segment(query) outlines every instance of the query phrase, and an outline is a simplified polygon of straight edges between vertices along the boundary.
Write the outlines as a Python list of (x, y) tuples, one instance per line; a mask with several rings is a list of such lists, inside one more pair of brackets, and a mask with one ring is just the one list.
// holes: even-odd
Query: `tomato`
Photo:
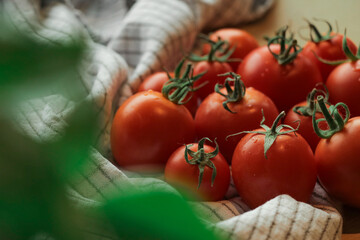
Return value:
[(358, 61), (347, 62), (340, 65), (335, 68), (331, 73), (328, 78), (326, 82), (329, 92), (329, 102), (344, 102), (349, 108), (352, 116), (360, 116), (360, 60), (356, 60)]
[[(198, 137), (208, 137), (212, 139), (216, 138), (218, 142), (221, 151), (229, 163), (231, 163), (231, 159), (235, 148), (242, 135), (235, 136), (226, 140), (228, 135), (247, 130), (252, 130), (258, 128), (258, 125), (262, 118), (262, 110), (264, 111), (266, 118), (266, 123), (270, 123), (273, 122), (278, 114), (278, 111), (273, 101), (261, 92), (251, 87), (246, 89), (244, 95), (235, 102), (228, 103), (228, 107), (232, 112), (226, 110), (223, 106), (223, 102), (226, 101), (226, 97), (215, 92), (209, 95), (200, 105), (195, 116), (195, 124)], [(225, 95), (227, 93), (226, 88), (222, 88), (220, 92)]]
[[(138, 92), (150, 90), (161, 92), (162, 89), (164, 85), (169, 79), (169, 78), (166, 72), (159, 72), (152, 74), (146, 78), (144, 80), (140, 85), (138, 89)], [(190, 111), (190, 112), (193, 116), (195, 115), (198, 105), (198, 98), (196, 92), (192, 92), (194, 93), (188, 93), (189, 97), (191, 94), (191, 99), (183, 105)], [(174, 72), (169, 72), (170, 76), (173, 77), (175, 76)], [(187, 101), (188, 97), (184, 100)]]
[[(293, 108), (296, 107), (306, 106), (307, 102), (305, 101), (295, 105), (294, 107), (289, 110), (284, 120), (284, 124), (291, 125), (289, 126), (296, 127), (299, 121), (301, 123), (297, 132), (298, 133), (307, 141), (313, 151), (314, 152), (317, 146), (317, 145), (321, 138), (314, 132), (312, 122), (312, 116), (307, 116), (301, 115), (293, 111)], [(321, 124), (321, 129), (325, 129), (327, 128), (327, 124)], [(322, 116), (320, 113), (316, 113), (316, 119), (318, 119)]]
[[(239, 142), (235, 149), (232, 161), (232, 174), (235, 186), (240, 196), (251, 208), (255, 208), (261, 205), (267, 201), (281, 194), (287, 194), (299, 201), (306, 202), (309, 200), (316, 182), (317, 172), (314, 157), (311, 148), (303, 137), (299, 134), (282, 130), (276, 130), (277, 137), (264, 155), (265, 129), (259, 129), (251, 133), (246, 134)], [(271, 129), (275, 130), (277, 120), (276, 119)]]
[[(307, 95), (315, 86), (319, 82), (323, 82), (318, 68), (306, 57), (300, 52), (292, 62), (281, 65), (269, 50), (267, 46), (264, 46), (252, 51), (244, 60), (237, 71), (243, 78), (244, 82), (247, 87), (253, 87), (258, 90), (261, 91), (273, 100), (279, 111), (288, 111), (291, 107), (305, 99)], [(275, 54), (279, 54), (280, 50), (280, 45), (276, 44), (272, 44), (270, 48)]]
[[(138, 88), (138, 92), (150, 90), (161, 92), (163, 86), (169, 79), (169, 78), (166, 72), (157, 72), (153, 74), (152, 74), (145, 78)], [(169, 73), (171, 77), (174, 77), (174, 73), (172, 72)]]
[[(209, 38), (213, 41), (217, 41), (219, 37), (223, 40), (225, 40), (229, 43), (229, 47), (231, 48), (235, 47), (234, 52), (230, 55), (230, 59), (242, 59), (250, 52), (258, 47), (259, 47), (257, 40), (252, 35), (245, 31), (240, 29), (232, 28), (222, 28), (210, 34)], [(232, 68), (232, 71), (236, 71), (238, 67), (241, 62), (239, 61), (235, 61), (233, 62), (229, 62), (229, 64)], [(203, 49), (203, 53), (206, 54), (210, 52), (210, 47), (208, 44), (204, 44)]]
[[(217, 201), (223, 199), (229, 187), (230, 181), (230, 171), (229, 166), (225, 159), (220, 152), (216, 154), (210, 154), (216, 152), (215, 148), (204, 143), (200, 140), (200, 142), (187, 145), (188, 146), (182, 146), (175, 150), (169, 158), (165, 168), (165, 180), (180, 190), (192, 195), (203, 201)], [(184, 151), (187, 148), (194, 152), (199, 151), (204, 151), (205, 153), (203, 159), (191, 157), (189, 153)], [(199, 177), (200, 171), (198, 166), (204, 163), (203, 170), (203, 175), (199, 185)], [(189, 161), (194, 161), (194, 164), (190, 164), (186, 161), (185, 154), (187, 154)], [(212, 177), (214, 173), (214, 168), (216, 168), (216, 175), (212, 183)], [(209, 166), (215, 166), (213, 168)]]
[(161, 93), (150, 90), (149, 91), (136, 93), (124, 102), (117, 111), (112, 124), (111, 135), (111, 146), (114, 158), (120, 166), (130, 170), (143, 171), (147, 171), (147, 167), (160, 169), (164, 167), (168, 158), (175, 149), (185, 143), (194, 141), (195, 131), (194, 121), (190, 113), (184, 106), (175, 104), (163, 97)]
[[(316, 43), (311, 41), (307, 42), (302, 51), (303, 55), (310, 59), (315, 65), (317, 65), (320, 70), (322, 77), (324, 83), (331, 72), (335, 67), (335, 66), (324, 63), (318, 60), (314, 53), (321, 58), (330, 61), (342, 60), (347, 58), (343, 50), (342, 45), (342, 41), (344, 36), (341, 34), (337, 34), (333, 33), (331, 39), (323, 41)], [(357, 49), (356, 45), (349, 39), (347, 37), (347, 41), (352, 52), (356, 53)]]
[[(312, 118), (315, 110), (315, 118), (318, 119), (322, 117), (322, 115), (317, 106), (315, 100), (317, 96), (324, 96), (327, 103), (328, 95), (328, 91), (325, 85), (321, 84), (325, 91), (315, 88), (307, 95), (307, 100), (295, 105), (289, 110), (284, 120), (284, 124), (286, 124), (294, 128), (300, 123), (299, 129), (298, 129), (297, 133), (301, 134), (309, 144), (313, 151), (314, 152), (318, 143), (321, 138), (314, 132)], [(329, 129), (325, 122), (320, 122), (319, 127), (323, 130)], [(328, 106), (329, 108), (329, 104), (325, 104)]]
[[(303, 50), (303, 54), (313, 61), (313, 63), (317, 65), (320, 70), (324, 82), (325, 82), (330, 73), (335, 67), (335, 66), (324, 63), (317, 58), (319, 57), (324, 60), (329, 61), (334, 61), (348, 59), (343, 48), (343, 41), (344, 36), (341, 34), (333, 32), (331, 24), (327, 21), (323, 21), (328, 25), (328, 32), (325, 34), (321, 34), (320, 32), (314, 24), (307, 20), (309, 27), (311, 40), (307, 42)], [(346, 38), (346, 41), (351, 52), (355, 55), (357, 48), (353, 42), (350, 39)]]
[(194, 69), (194, 75), (197, 75), (203, 72), (205, 72), (205, 74), (198, 80), (194, 83), (194, 87), (198, 87), (201, 85), (206, 83), (206, 85), (202, 86), (198, 91), (197, 89), (197, 94), (200, 98), (201, 100), (205, 99), (208, 95), (214, 92), (214, 88), (217, 83), (224, 84), (226, 77), (224, 76), (218, 76), (219, 74), (223, 74), (229, 72), (233, 71), (232, 70), (229, 64), (225, 62), (211, 61), (203, 61), (196, 63)]
[(315, 157), (317, 165), (319, 179), (322, 185), (330, 195), (334, 196), (346, 203), (356, 207), (360, 208), (360, 150), (359, 138), (360, 134), (360, 117), (356, 117), (349, 120), (342, 131), (335, 134), (330, 139), (322, 139), (317, 146), (315, 153)]
[[(343, 103), (338, 103), (334, 106), (331, 106), (327, 109), (322, 98), (318, 98), (318, 102), (324, 118), (314, 121), (314, 129), (319, 136), (322, 137), (315, 151), (315, 158), (317, 165), (319, 179), (321, 184), (330, 195), (337, 198), (347, 204), (360, 208), (360, 150), (360, 144), (359, 140), (360, 132), (360, 117), (354, 117), (349, 120), (350, 116), (349, 108)], [(329, 129), (325, 131), (319, 129), (318, 124), (325, 120), (328, 123)], [(339, 105), (345, 110), (345, 117), (340, 112)]]

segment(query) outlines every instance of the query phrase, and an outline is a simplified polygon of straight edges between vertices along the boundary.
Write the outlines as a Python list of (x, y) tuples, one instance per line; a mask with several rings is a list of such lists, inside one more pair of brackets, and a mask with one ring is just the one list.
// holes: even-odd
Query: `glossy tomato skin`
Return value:
[[(243, 30), (234, 28), (222, 28), (212, 33), (209, 37), (212, 41), (217, 41), (219, 36), (223, 40), (228, 41), (230, 45), (230, 49), (235, 46), (235, 49), (230, 58), (237, 59), (242, 59), (250, 52), (260, 46), (254, 36)], [(240, 63), (241, 62), (229, 62), (229, 64), (232, 68), (234, 72), (236, 71)], [(203, 54), (208, 54), (210, 51), (210, 44), (204, 44), (203, 49)]]
[(261, 205), (267, 201), (281, 194), (287, 194), (299, 201), (306, 202), (309, 200), (316, 182), (316, 167), (314, 157), (311, 148), (300, 134), (291, 133), (278, 136), (274, 143), (267, 152), (267, 160), (264, 156), (264, 135), (251, 133), (242, 138), (235, 149), (232, 161), (232, 174), (235, 185), (239, 194), (242, 198), (251, 208), (255, 208)]
[(344, 102), (349, 108), (352, 116), (360, 116), (360, 60), (354, 62), (347, 62), (340, 65), (335, 68), (331, 73), (328, 78), (326, 82), (326, 86), (328, 87), (329, 95), (329, 101), (334, 103), (339, 102)]
[[(212, 188), (211, 185), (212, 169), (207, 166), (205, 166), (203, 178), (199, 189), (197, 190), (199, 174), (199, 169), (197, 165), (191, 165), (187, 163), (184, 157), (185, 146), (181, 146), (170, 156), (165, 168), (165, 180), (180, 190), (186, 192), (194, 197), (204, 201), (217, 201), (223, 199), (229, 187), (230, 181), (230, 171), (229, 166), (225, 159), (220, 153), (210, 160), (215, 164), (217, 173)], [(205, 152), (212, 152), (216, 149), (210, 146), (205, 144), (204, 147)], [(195, 151), (198, 149), (198, 144), (194, 143), (189, 149)], [(192, 157), (188, 156), (190, 160)]]
[(196, 87), (204, 83), (204, 81), (208, 83), (197, 91), (197, 94), (201, 100), (205, 99), (208, 95), (214, 92), (214, 88), (217, 83), (224, 84), (225, 80), (228, 76), (218, 76), (219, 74), (223, 74), (229, 72), (233, 71), (232, 70), (229, 64), (224, 62), (225, 63), (215, 61), (211, 62), (205, 61), (197, 62), (194, 68), (194, 75), (197, 75), (203, 72), (206, 72), (201, 78), (194, 83), (194, 87)]
[[(314, 88), (317, 83), (322, 82), (320, 71), (308, 58), (299, 53), (295, 60), (288, 64), (280, 65), (270, 52), (266, 46), (257, 49), (248, 54), (240, 66), (237, 72), (241, 76), (246, 86), (251, 87), (263, 92), (274, 101), (279, 111), (287, 111), (294, 105), (306, 99), (307, 94)], [(273, 52), (278, 53), (280, 49), (279, 45), (275, 44), (270, 46)]]
[(328, 139), (322, 139), (317, 146), (315, 153), (315, 157), (317, 165), (319, 179), (322, 185), (329, 194), (341, 200), (346, 203), (355, 207), (360, 208), (360, 147), (359, 141), (360, 131), (360, 117), (356, 117), (349, 120), (342, 131), (338, 132)]
[[(229, 103), (228, 107), (235, 113), (231, 113), (224, 109), (222, 104), (226, 99), (218, 93), (212, 93), (201, 103), (195, 116), (195, 123), (197, 135), (199, 138), (204, 137), (208, 137), (213, 140), (216, 137), (220, 150), (229, 163), (231, 163), (233, 152), (237, 144), (244, 135), (240, 135), (229, 137), (226, 141), (226, 136), (243, 131), (247, 131), (257, 129), (262, 119), (262, 114), (261, 110), (263, 109), (265, 116), (265, 124), (270, 125), (274, 121), (278, 114), (278, 110), (272, 100), (262, 93), (251, 87), (246, 89), (246, 93), (241, 101), (236, 103)], [(221, 93), (226, 93), (225, 89), (221, 89)]]
[[(314, 153), (318, 143), (321, 139), (315, 132), (313, 129), (312, 120), (312, 116), (306, 116), (300, 115), (296, 113), (292, 110), (295, 106), (306, 106), (307, 102), (305, 101), (298, 104), (297, 104), (288, 111), (284, 120), (284, 124), (290, 125), (295, 129), (298, 125), (300, 120), (300, 125), (298, 130), (297, 133), (299, 133), (308, 143), (313, 151)], [(319, 125), (320, 129), (324, 130), (328, 129), (328, 127), (326, 123), (321, 121)], [(323, 115), (319, 113), (316, 113), (316, 119), (323, 118)]]
[[(312, 41), (307, 42), (303, 49), (302, 54), (309, 58), (313, 63), (317, 65), (320, 70), (322, 76), (323, 82), (325, 82), (330, 73), (336, 66), (331, 65), (323, 63), (317, 59), (316, 55), (325, 60), (334, 61), (338, 60), (347, 59), (342, 47), (343, 35), (341, 34), (337, 34), (333, 33), (332, 36), (334, 37), (329, 40), (321, 41), (318, 43), (310, 42)], [(355, 44), (347, 37), (347, 42), (350, 49), (356, 55), (357, 48)]]
[[(140, 85), (138, 89), (138, 92), (150, 90), (156, 91), (161, 93), (163, 85), (169, 80), (168, 76), (166, 72), (159, 72), (152, 74), (146, 78), (144, 80)], [(194, 117), (198, 106), (198, 98), (196, 92), (194, 92), (191, 99), (186, 103), (184, 105), (190, 112)], [(175, 73), (171, 72), (169, 73), (171, 77), (174, 77), (174, 74)]]
[(140, 171), (154, 171), (163, 169), (168, 158), (175, 149), (185, 143), (194, 141), (195, 132), (194, 121), (189, 111), (183, 106), (175, 104), (163, 97), (161, 93), (150, 90), (149, 91), (141, 92), (135, 94), (128, 99), (121, 105), (116, 114), (112, 124), (111, 135), (111, 146), (114, 158), (121, 167), (131, 170)]

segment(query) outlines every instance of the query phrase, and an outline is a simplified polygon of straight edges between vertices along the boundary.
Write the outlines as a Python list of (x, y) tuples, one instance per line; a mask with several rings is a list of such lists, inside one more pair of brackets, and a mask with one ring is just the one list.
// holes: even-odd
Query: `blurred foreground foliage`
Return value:
[[(95, 208), (76, 208), (67, 196), (67, 182), (85, 168), (97, 127), (97, 119), (90, 102), (79, 99), (77, 89), (73, 86), (82, 57), (87, 50), (85, 43), (81, 39), (71, 44), (56, 45), (52, 44), (43, 44), (13, 30), (3, 22), (0, 22), (0, 239), (87, 239), (81, 230), (91, 218), (91, 224), (108, 224), (113, 231), (111, 239), (216, 239), (214, 233), (208, 230), (197, 217), (184, 199), (171, 193), (161, 192), (132, 191), (124, 194), (114, 193), (114, 197), (103, 202)], [(71, 96), (78, 104), (71, 118), (67, 119), (66, 129), (60, 138), (50, 143), (35, 141), (31, 138), (20, 133), (14, 126), (14, 117), (11, 113), (18, 104), (29, 99), (41, 97), (53, 92)]]

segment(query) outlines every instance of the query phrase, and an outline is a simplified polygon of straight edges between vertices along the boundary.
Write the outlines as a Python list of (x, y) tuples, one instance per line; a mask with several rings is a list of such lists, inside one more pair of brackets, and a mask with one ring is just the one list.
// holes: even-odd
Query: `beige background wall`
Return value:
[[(351, 38), (357, 46), (360, 42), (360, 0), (275, 0), (275, 5), (267, 15), (263, 19), (245, 26), (242, 28), (254, 34), (261, 44), (265, 44), (265, 41), (261, 38), (265, 35), (273, 36), (274, 31), (280, 27), (288, 24), (293, 30), (297, 30), (301, 27), (307, 26), (303, 18), (307, 18), (311, 20), (314, 17), (326, 19), (335, 26), (335, 20), (338, 22), (339, 32), (343, 33), (346, 26), (347, 31), (347, 36)], [(322, 26), (321, 30), (326, 31), (327, 29), (323, 23), (318, 26)], [(305, 41), (298, 38), (300, 44), (302, 45)], [(303, 30), (302, 32), (306, 35), (307, 31)]]

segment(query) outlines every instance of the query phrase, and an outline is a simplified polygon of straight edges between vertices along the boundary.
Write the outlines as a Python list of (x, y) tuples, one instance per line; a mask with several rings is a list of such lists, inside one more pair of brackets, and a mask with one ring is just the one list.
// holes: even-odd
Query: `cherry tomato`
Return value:
[(175, 149), (185, 143), (194, 141), (195, 131), (194, 121), (190, 113), (184, 106), (175, 104), (164, 98), (162, 94), (151, 90), (148, 91), (136, 93), (124, 102), (117, 111), (112, 124), (111, 135), (111, 145), (113, 154), (115, 159), (120, 166), (130, 170), (143, 171), (148, 171), (145, 167), (162, 169), (168, 158)]
[(360, 150), (359, 138), (360, 134), (360, 117), (356, 117), (349, 120), (342, 131), (337, 133), (328, 139), (322, 139), (316, 148), (315, 157), (317, 164), (319, 180), (328, 193), (346, 203), (356, 207), (360, 208)]
[[(140, 85), (138, 91), (138, 92), (150, 90), (161, 92), (163, 86), (169, 79), (169, 78), (166, 72), (158, 72), (151, 75), (144, 79), (144, 80)], [(186, 103), (184, 105), (190, 112), (194, 117), (198, 106), (198, 98), (196, 92), (193, 92), (192, 95), (191, 99)], [(174, 72), (169, 73), (171, 77), (174, 77)], [(187, 99), (189, 98), (185, 98), (185, 102)], [(188, 94), (190, 96), (191, 94), (192, 93)]]
[[(243, 61), (238, 70), (237, 73), (243, 77), (245, 85), (248, 87), (253, 87), (258, 90), (261, 91), (273, 100), (279, 111), (287, 111), (294, 105), (302, 101), (318, 82), (323, 82), (318, 68), (306, 57), (300, 53), (297, 56), (292, 62), (282, 65), (278, 63), (278, 62), (269, 50), (267, 46), (264, 46), (252, 51)], [(273, 44), (269, 48), (277, 55), (280, 51), (280, 46), (277, 44)]]
[(205, 99), (208, 95), (214, 92), (214, 88), (217, 83), (224, 84), (226, 77), (224, 76), (218, 76), (219, 74), (223, 74), (229, 72), (233, 71), (232, 70), (229, 64), (225, 62), (211, 61), (203, 61), (196, 63), (196, 64), (194, 68), (194, 75), (198, 75), (204, 72), (206, 73), (198, 80), (194, 83), (194, 87), (198, 87), (201, 85), (206, 83), (206, 85), (202, 86), (198, 91), (197, 89), (197, 94), (200, 98), (201, 100)]
[[(213, 41), (217, 41), (220, 36), (220, 40), (225, 40), (229, 43), (229, 47), (231, 48), (235, 47), (235, 51), (231, 54), (230, 59), (242, 59), (250, 52), (258, 47), (259, 47), (257, 40), (252, 35), (245, 31), (240, 29), (232, 28), (222, 28), (210, 34), (209, 38)], [(241, 62), (239, 61), (235, 61), (233, 62), (229, 62), (229, 64), (232, 68), (232, 71), (236, 71), (238, 67)], [(210, 47), (208, 44), (204, 44), (203, 49), (203, 53), (206, 54), (210, 52)]]
[[(317, 165), (319, 181), (329, 194), (339, 199), (347, 204), (360, 208), (360, 150), (360, 144), (359, 140), (360, 132), (360, 117), (354, 117), (349, 120), (350, 114), (348, 107), (343, 103), (339, 103), (327, 109), (322, 98), (318, 98), (319, 105), (324, 118), (314, 121), (314, 129), (319, 136), (322, 137), (315, 151), (315, 158)], [(324, 121), (328, 123), (329, 129), (324, 131), (318, 128), (318, 124)], [(340, 113), (339, 109), (344, 109), (346, 113), (344, 118)]]
[(335, 68), (330, 74), (326, 82), (329, 92), (329, 102), (344, 102), (349, 108), (352, 116), (360, 116), (360, 60), (356, 60), (358, 61), (347, 62), (340, 65)]
[[(248, 133), (239, 142), (235, 149), (232, 161), (232, 174), (235, 186), (240, 196), (251, 208), (255, 208), (261, 205), (267, 201), (281, 194), (287, 194), (299, 201), (306, 202), (309, 200), (316, 182), (316, 167), (314, 157), (311, 148), (302, 136), (293, 132), (284, 134), (284, 129), (279, 131), (283, 135), (278, 135), (266, 154), (267, 158), (265, 158), (264, 151), (264, 147), (265, 135), (258, 133)], [(265, 129), (258, 129), (257, 132), (265, 132)]]
[[(173, 152), (166, 164), (165, 171), (165, 180), (180, 190), (197, 198), (204, 201), (217, 201), (223, 199), (229, 187), (230, 181), (230, 171), (229, 166), (225, 159), (220, 152), (215, 155), (203, 160), (202, 163), (198, 162), (198, 164), (190, 164), (185, 160), (185, 153), (187, 154), (189, 162), (195, 159), (189, 155), (191, 154), (185, 152), (186, 147), (182, 146)], [(214, 152), (215, 148), (204, 143), (202, 150), (207, 154)], [(195, 143), (188, 145), (188, 149), (194, 152), (198, 150), (200, 143)], [(216, 175), (212, 184), (212, 177), (214, 169), (206, 165), (207, 161), (210, 161), (216, 169)], [(200, 175), (199, 164), (204, 164), (202, 179), (199, 186), (199, 173)]]
[[(284, 124), (290, 125), (291, 127), (295, 128), (300, 121), (300, 125), (299, 128), (297, 132), (298, 133), (308, 142), (314, 153), (318, 143), (321, 139), (315, 132), (313, 128), (312, 117), (313, 111), (317, 111), (315, 104), (315, 102), (313, 102), (313, 110), (307, 109), (311, 112), (306, 113), (308, 114), (303, 114), (299, 111), (295, 112), (293, 108), (297, 108), (304, 107), (309, 108), (309, 101), (305, 101), (298, 104), (297, 104), (289, 110), (284, 120)], [(319, 127), (323, 130), (325, 130), (329, 128), (325, 122), (320, 122)], [(318, 119), (322, 117), (322, 115), (319, 111), (315, 113), (315, 118)], [(315, 95), (312, 96), (315, 97)]]
[[(347, 59), (342, 47), (343, 35), (338, 33), (332, 33), (329, 35), (333, 37), (328, 40), (325, 40), (317, 42), (308, 41), (303, 49), (302, 54), (308, 58), (316, 65), (317, 65), (320, 70), (322, 77), (324, 83), (331, 72), (335, 67), (335, 66), (323, 63), (324, 62), (319, 61), (316, 55), (323, 59), (330, 61), (333, 61)], [(356, 46), (348, 37), (347, 40), (350, 50), (355, 54), (357, 50)]]
[[(153, 74), (152, 74), (145, 78), (138, 88), (138, 92), (150, 90), (161, 92), (163, 86), (169, 79), (169, 78), (166, 72), (157, 72)], [(173, 72), (169, 72), (170, 76), (174, 77), (174, 73)]]
[[(245, 95), (239, 102), (228, 103), (228, 107), (233, 113), (229, 112), (222, 106), (226, 98), (215, 92), (211, 94), (201, 103), (195, 116), (195, 124), (198, 137), (208, 137), (212, 139), (216, 137), (221, 151), (230, 164), (233, 152), (242, 135), (235, 136), (226, 140), (226, 136), (239, 132), (247, 130), (252, 130), (257, 128), (262, 118), (261, 110), (263, 109), (266, 117), (266, 123), (272, 123), (278, 114), (278, 111), (273, 101), (261, 92), (251, 87), (246, 89)], [(226, 94), (225, 88), (221, 89), (222, 94)]]
[[(305, 139), (308, 143), (314, 152), (317, 146), (317, 145), (321, 138), (317, 136), (313, 129), (312, 124), (312, 116), (304, 116), (294, 112), (291, 108), (287, 114), (287, 115), (284, 120), (284, 124), (291, 125), (289, 126), (296, 127), (299, 121), (300, 123), (299, 129), (297, 133), (301, 134)], [(294, 105), (297, 106), (304, 106), (307, 104), (305, 100), (304, 102)], [(317, 119), (320, 118), (321, 114), (317, 114), (316, 117)]]

